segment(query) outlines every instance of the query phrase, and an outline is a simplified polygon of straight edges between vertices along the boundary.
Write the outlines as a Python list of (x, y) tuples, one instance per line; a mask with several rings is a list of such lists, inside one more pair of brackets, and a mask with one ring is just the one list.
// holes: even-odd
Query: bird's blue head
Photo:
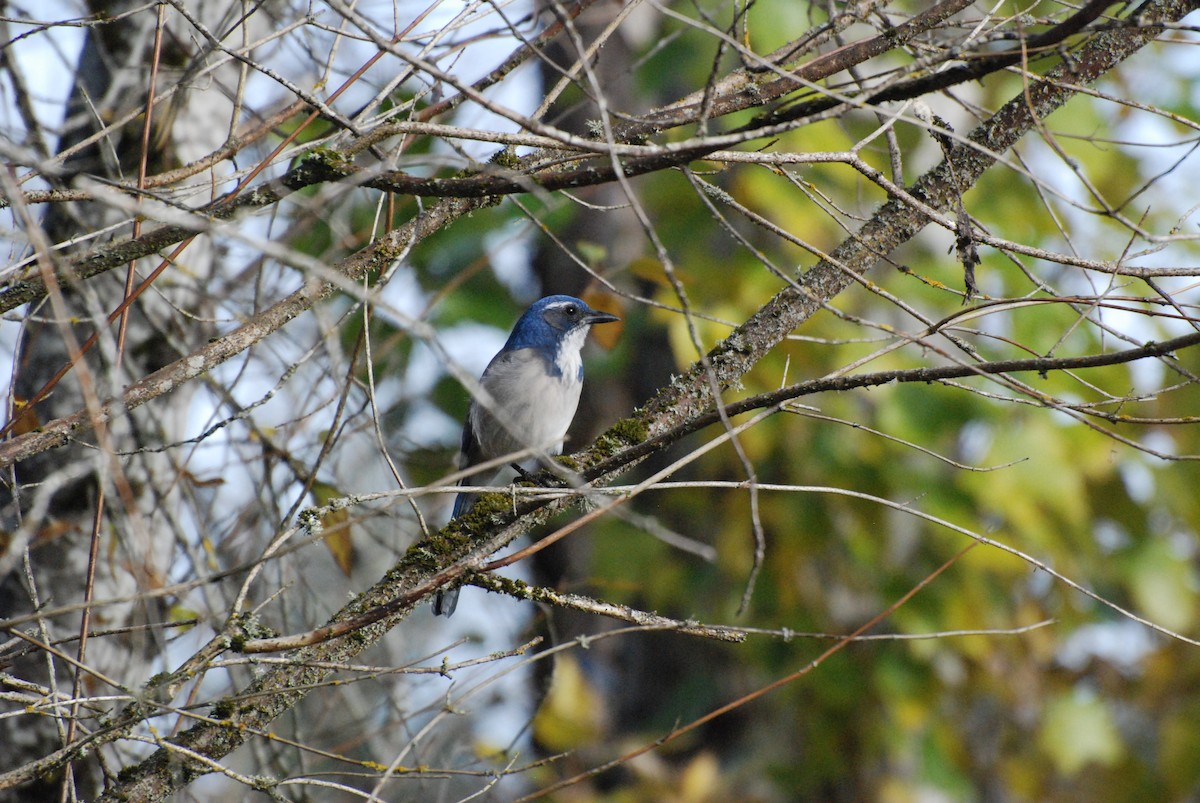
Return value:
[(580, 299), (565, 295), (553, 295), (542, 298), (529, 307), (517, 322), (505, 346), (505, 350), (529, 348), (540, 351), (551, 364), (561, 368), (565, 358), (576, 359), (591, 325), (619, 320), (616, 316), (593, 309)]
[(531, 348), (554, 348), (573, 331), (586, 329), (594, 324), (618, 321), (616, 316), (592, 309), (580, 299), (565, 295), (553, 295), (542, 298), (529, 307), (516, 323), (506, 345), (508, 349)]

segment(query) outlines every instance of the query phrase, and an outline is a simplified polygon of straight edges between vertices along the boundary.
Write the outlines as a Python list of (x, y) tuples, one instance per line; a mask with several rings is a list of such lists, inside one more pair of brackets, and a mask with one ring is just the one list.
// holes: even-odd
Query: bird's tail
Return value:
[(447, 590), (436, 592), (433, 603), (433, 615), (450, 617), (453, 613), (456, 607), (460, 591), (458, 587)]
[[(457, 605), (460, 589), (456, 588), (436, 592), (433, 603), (433, 611), (434, 615), (450, 617), (453, 613)], [(468, 511), (474, 503), (478, 495), (469, 493), (460, 493), (456, 497), (451, 518), (457, 518)], [(470, 484), (470, 478), (461, 479), (458, 485)]]
[[(456, 497), (452, 512), (452, 518), (457, 518), (467, 512), (474, 504), (479, 494), (469, 493), (459, 493)], [(459, 485), (468, 484), (475, 484), (472, 482), (468, 482), (469, 477), (459, 481)]]

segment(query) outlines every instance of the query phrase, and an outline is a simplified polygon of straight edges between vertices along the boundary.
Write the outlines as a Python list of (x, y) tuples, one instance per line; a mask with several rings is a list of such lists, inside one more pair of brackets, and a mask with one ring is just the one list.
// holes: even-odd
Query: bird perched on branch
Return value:
[[(487, 397), (472, 399), (463, 431), (459, 467), (466, 468), (532, 448), (554, 456), (561, 453), (564, 438), (577, 409), (584, 375), (580, 351), (592, 325), (617, 321), (617, 316), (593, 309), (580, 299), (564, 295), (552, 295), (536, 301), (518, 320), (504, 346), (486, 367), (479, 381)], [(457, 603), (459, 588), (438, 592), (432, 605), (435, 615), (451, 616)], [(468, 511), (477, 494), (459, 493), (452, 512), (455, 518)], [(494, 478), (495, 470), (465, 477), (459, 485), (485, 484)]]

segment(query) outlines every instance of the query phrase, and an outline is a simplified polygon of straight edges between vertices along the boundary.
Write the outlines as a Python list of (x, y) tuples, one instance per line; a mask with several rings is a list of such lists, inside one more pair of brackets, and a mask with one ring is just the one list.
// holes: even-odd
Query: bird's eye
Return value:
[(563, 310), (565, 315), (569, 317), (576, 317), (579, 313), (579, 308), (573, 304), (568, 304)]

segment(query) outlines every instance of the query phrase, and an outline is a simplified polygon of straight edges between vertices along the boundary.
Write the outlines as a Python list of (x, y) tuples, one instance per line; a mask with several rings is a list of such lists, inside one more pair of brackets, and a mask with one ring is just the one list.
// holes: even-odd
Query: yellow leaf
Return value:
[(1148, 618), (1156, 623), (1177, 631), (1186, 631), (1192, 627), (1197, 609), (1196, 579), (1190, 558), (1179, 555), (1164, 538), (1153, 538), (1141, 547), (1132, 563), (1132, 591), (1140, 609)]
[(665, 274), (662, 261), (645, 256), (641, 256), (631, 261), (627, 268), (630, 274), (639, 279), (663, 287), (670, 286)]
[(576, 242), (576, 248), (577, 252), (588, 266), (592, 268), (596, 268), (602, 266), (607, 258), (608, 254), (607, 249), (601, 244), (592, 241), (584, 240), (580, 240)]
[(705, 751), (697, 755), (685, 768), (680, 778), (679, 800), (688, 803), (702, 803), (718, 799), (717, 791), (720, 783), (720, 767), (716, 758), (711, 752)]
[[(354, 554), (348, 508), (339, 508), (325, 513), (321, 518), (324, 542), (335, 562), (345, 575), (349, 576), (353, 566)], [(333, 500), (344, 495), (337, 488), (317, 481), (312, 488), (312, 493), (318, 505), (325, 506)]]
[(187, 622), (188, 626), (175, 628), (177, 632), (183, 632), (187, 630), (201, 618), (198, 612), (178, 604), (171, 606), (168, 613), (169, 620), (174, 623), (180, 623)]
[(593, 284), (582, 293), (581, 298), (586, 304), (594, 309), (616, 315), (622, 320), (593, 327), (591, 331), (593, 339), (604, 349), (611, 350), (615, 345), (624, 329), (624, 310), (619, 298), (612, 294)]
[(9, 423), (11, 434), (15, 436), (24, 434), (38, 429), (41, 425), (35, 410), (27, 405), (27, 401), (18, 397), (13, 397), (13, 416)]
[(602, 703), (599, 694), (589, 684), (576, 659), (572, 656), (561, 656), (556, 660), (550, 688), (533, 721), (534, 733), (539, 742), (547, 749), (555, 752), (566, 751), (595, 741), (601, 734), (603, 727)]

